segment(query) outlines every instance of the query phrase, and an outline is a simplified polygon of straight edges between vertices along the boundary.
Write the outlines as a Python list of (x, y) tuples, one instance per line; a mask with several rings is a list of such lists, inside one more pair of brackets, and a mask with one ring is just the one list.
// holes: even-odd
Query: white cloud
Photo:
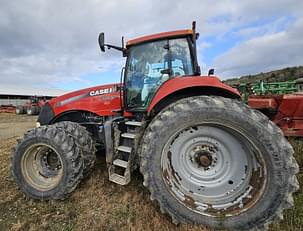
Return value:
[[(200, 43), (201, 53), (205, 47), (211, 45), (202, 40), (209, 35), (215, 35), (224, 39), (224, 34), (259, 19), (266, 17), (282, 18), (290, 15), (296, 17), (302, 17), (303, 1), (297, 0), (282, 1), (276, 0), (260, 1), (262, 0), (248, 1), (225, 0), (221, 1), (205, 0), (182, 0), (178, 1), (172, 0), (165, 1), (161, 0), (129, 0), (125, 1), (111, 0), (100, 0), (82, 1), (78, 0), (36, 1), (32, 0), (16, 1), (10, 1), (0, 0), (0, 79), (2, 84), (21, 84), (29, 86), (36, 85), (49, 87), (57, 83), (67, 84), (73, 81), (86, 81), (81, 76), (94, 72), (115, 71), (120, 69), (124, 60), (119, 52), (111, 51), (101, 55), (97, 43), (97, 36), (100, 31), (106, 32), (106, 41), (119, 44), (122, 35), (131, 38), (142, 35), (170, 30), (189, 28), (191, 21), (196, 20), (198, 29), (201, 35)], [(228, 60), (218, 66), (225, 71), (231, 71), (233, 66)], [(280, 45), (284, 51), (288, 49), (290, 45), (284, 43)], [(254, 43), (263, 43), (254, 40), (246, 42), (258, 48)], [(270, 64), (281, 63), (281, 59), (273, 60)], [(258, 70), (259, 66), (252, 66), (251, 71)], [(250, 65), (249, 59), (242, 65)], [(223, 54), (218, 60), (225, 61)], [(237, 53), (237, 46), (231, 53)], [(240, 69), (247, 70), (242, 66), (238, 65)], [(119, 73), (114, 81), (119, 80)], [(200, 59), (202, 63), (204, 59), (202, 55)], [(302, 44), (295, 43), (292, 47)], [(243, 49), (247, 46), (244, 42)], [(252, 57), (258, 56), (255, 53)], [(229, 57), (227, 52), (225, 57)]]
[(275, 69), (289, 66), (302, 65), (303, 63), (303, 41), (301, 37), (303, 33), (303, 19), (299, 19), (285, 31), (257, 37), (251, 39), (239, 44), (218, 57), (215, 59), (215, 65), (222, 78), (244, 75), (245, 74), (269, 71)]
[(290, 19), (287, 17), (282, 17), (272, 22), (269, 22), (259, 25), (245, 27), (233, 33), (235, 35), (247, 40), (258, 36), (261, 36), (273, 34), (278, 32), (282, 29), (286, 28), (290, 26), (292, 22), (292, 19)]

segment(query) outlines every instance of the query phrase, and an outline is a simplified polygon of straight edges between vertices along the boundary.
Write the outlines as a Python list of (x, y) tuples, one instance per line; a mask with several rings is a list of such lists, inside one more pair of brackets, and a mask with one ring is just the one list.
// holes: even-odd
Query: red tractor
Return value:
[(44, 105), (45, 103), (45, 99), (42, 99), (36, 96), (32, 96), (31, 98), (30, 96), (29, 102), (28, 102), (23, 105), (18, 105), (16, 108), (16, 114), (22, 114), (33, 115), (37, 115), (39, 114), (41, 109)]
[(238, 91), (224, 84), (216, 76), (201, 76), (197, 60), (195, 22), (192, 29), (161, 33), (130, 40), (120, 47), (104, 43), (104, 33), (99, 35), (99, 44), (102, 51), (107, 47), (121, 51), (127, 59), (120, 83), (94, 87), (81, 90), (58, 97), (47, 102), (42, 109), (38, 119), (38, 127), (26, 133), (23, 139), (19, 140), (12, 154), (12, 172), (18, 186), (28, 197), (41, 200), (64, 199), (76, 188), (80, 181), (92, 171), (95, 160), (96, 147), (105, 149), (109, 180), (124, 186), (130, 182), (133, 170), (139, 168), (144, 178), (143, 184), (150, 190), (151, 199), (158, 202), (162, 212), (171, 215), (173, 223), (188, 223), (201, 224), (213, 228), (234, 230), (267, 229), (268, 225), (283, 218), (282, 211), (293, 206), (293, 193), (299, 189), (297, 178), (298, 166), (293, 156), (293, 149), (283, 135), (282, 131), (262, 113), (249, 107), (242, 102)]

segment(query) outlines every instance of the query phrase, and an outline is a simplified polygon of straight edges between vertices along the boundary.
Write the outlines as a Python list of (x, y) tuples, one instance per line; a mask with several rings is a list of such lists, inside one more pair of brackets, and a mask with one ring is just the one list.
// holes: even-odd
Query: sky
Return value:
[(241, 0), (222, 0), (218, 1), (208, 0), (152, 0), (88, 0), (84, 1), (76, 0), (20, 0), (14, 1), (0, 0), (0, 89), (27, 88), (55, 89), (69, 91), (108, 83), (119, 82), (121, 69), (126, 62), (119, 51), (111, 50), (101, 54), (97, 41), (99, 32), (105, 32), (105, 39), (108, 43), (120, 45), (122, 35), (126, 40), (140, 36), (160, 32), (191, 28), (191, 22), (195, 20), (200, 37), (198, 41), (198, 58), (203, 74), (207, 74), (208, 68), (215, 68), (215, 74), (223, 79), (273, 70), (291, 66), (303, 65), (303, 0), (297, 0)]

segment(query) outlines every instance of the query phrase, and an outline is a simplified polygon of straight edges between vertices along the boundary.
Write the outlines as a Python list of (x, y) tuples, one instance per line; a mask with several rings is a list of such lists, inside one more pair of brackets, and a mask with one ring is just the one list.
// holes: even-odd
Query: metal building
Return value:
[(30, 97), (36, 96), (47, 99), (61, 95), (67, 92), (62, 90), (56, 89), (42, 89), (44, 88), (39, 89), (20, 86), (0, 85), (0, 105), (11, 105), (15, 106), (22, 105), (29, 101)]

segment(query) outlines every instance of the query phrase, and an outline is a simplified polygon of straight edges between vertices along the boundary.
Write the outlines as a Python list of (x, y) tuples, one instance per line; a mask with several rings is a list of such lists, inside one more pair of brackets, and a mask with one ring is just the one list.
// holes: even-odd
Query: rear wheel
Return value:
[(267, 228), (269, 224), (277, 219), (282, 219), (282, 210), (291, 207), (293, 203), (292, 193), (298, 189), (298, 183), (295, 175), (298, 171), (298, 166), (293, 157), (293, 150), (279, 129), (261, 113), (250, 108), (240, 102), (218, 97), (201, 96), (184, 99), (171, 105), (158, 114), (150, 124), (144, 135), (141, 156), (141, 171), (144, 176), (144, 183), (150, 190), (152, 199), (156, 199), (160, 205), (162, 212), (167, 212), (172, 216), (174, 223), (196, 223), (218, 228), (249, 230), (255, 227), (263, 229)]
[(28, 115), (34, 115), (34, 107), (30, 106), (26, 109), (27, 116)]
[(25, 110), (23, 106), (21, 105), (20, 105), (16, 107), (16, 114), (24, 114), (25, 112)]
[(38, 115), (40, 111), (40, 110), (39, 106), (29, 106), (28, 108), (27, 106), (26, 113), (29, 115)]
[(75, 140), (66, 132), (64, 130), (49, 126), (44, 126), (39, 128), (34, 129), (26, 134), (22, 140), (19, 140), (12, 153), (12, 173), (20, 189), (30, 198), (45, 200), (52, 199), (64, 199), (74, 190), (79, 183), (82, 177), (83, 166), (81, 156), (81, 151), (76, 144)]

